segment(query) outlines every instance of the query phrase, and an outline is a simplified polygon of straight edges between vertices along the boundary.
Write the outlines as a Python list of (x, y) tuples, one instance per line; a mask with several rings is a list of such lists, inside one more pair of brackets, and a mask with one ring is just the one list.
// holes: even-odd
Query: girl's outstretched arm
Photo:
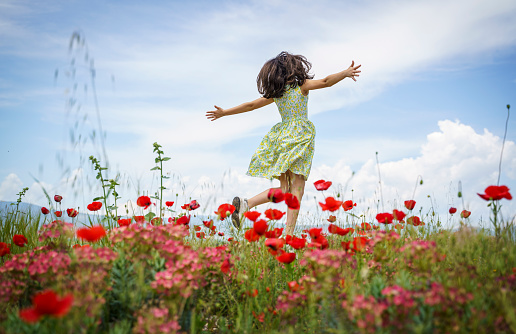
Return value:
[(306, 80), (305, 82), (301, 87), (302, 92), (306, 95), (309, 90), (313, 90), (323, 88), (330, 87), (347, 77), (349, 77), (356, 81), (355, 77), (359, 77), (360, 70), (357, 70), (362, 66), (360, 65), (354, 66), (354, 61), (352, 61), (351, 66), (347, 69), (337, 73), (329, 75), (326, 78), (317, 80)]
[(231, 115), (237, 114), (254, 110), (265, 106), (271, 104), (274, 100), (271, 98), (267, 99), (267, 98), (262, 97), (253, 101), (247, 102), (235, 107), (227, 109), (223, 109), (215, 105), (216, 110), (206, 112), (206, 116), (209, 120), (213, 121), (221, 117)]

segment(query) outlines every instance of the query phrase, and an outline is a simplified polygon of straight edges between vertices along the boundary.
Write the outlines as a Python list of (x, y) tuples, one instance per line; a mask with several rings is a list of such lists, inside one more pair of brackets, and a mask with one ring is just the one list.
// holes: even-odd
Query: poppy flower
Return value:
[(2, 242), (0, 242), (0, 257), (2, 257), (6, 255), (10, 254), (10, 245), (6, 243)]
[(195, 225), (194, 228), (195, 231), (201, 231), (201, 226)]
[(356, 206), (356, 203), (352, 203), (354, 202), (352, 200), (348, 200), (343, 202), (342, 207), (343, 207), (345, 211), (349, 211), (350, 210), (355, 206)]
[(405, 227), (401, 224), (399, 223), (395, 225), (394, 228), (398, 230), (400, 230), (404, 228)]
[(131, 223), (131, 219), (129, 218), (127, 219), (118, 219), (117, 223), (118, 223), (120, 227), (125, 226), (129, 226)]
[(274, 238), (270, 238), (265, 241), (265, 246), (268, 247), (273, 250), (276, 251), (284, 246), (285, 242), (285, 240), (284, 239)]
[(300, 203), (297, 197), (294, 195), (290, 193), (286, 193), (284, 199), (289, 209), (295, 210), (299, 210), (300, 208)]
[(267, 222), (264, 220), (259, 220), (255, 222), (254, 221), (253, 228), (256, 234), (261, 235), (259, 236), (264, 235), (268, 227)]
[(55, 202), (59, 203), (59, 201), (60, 203), (63, 197), (59, 195), (55, 195), (54, 198)]
[(91, 211), (98, 211), (102, 207), (102, 203), (97, 201), (95, 201), (87, 205), (87, 209)]
[(285, 213), (286, 212), (281, 212), (280, 210), (272, 209), (268, 209), (264, 212), (266, 217), (271, 220), (278, 220), (282, 218)]
[(49, 214), (50, 212), (46, 207), (42, 207), (41, 210), (41, 212), (45, 215)]
[(404, 212), (394, 209), (393, 212), (393, 216), (395, 220), (400, 221), (404, 219), (406, 215)]
[(342, 228), (338, 226), (333, 224), (329, 224), (328, 228), (328, 232), (332, 234), (337, 234), (343, 236), (347, 234), (345, 230), (345, 229)]
[(260, 236), (260, 235), (255, 232), (254, 228), (250, 228), (252, 229), (247, 230), (244, 235), (245, 239), (246, 239), (250, 242), (254, 242), (259, 240)]
[(332, 215), (331, 214), (327, 220), (328, 221), (332, 223), (336, 221), (336, 216)]
[(449, 213), (452, 214), (456, 213), (457, 211), (457, 209), (453, 207), (452, 206), (449, 210)]
[(499, 200), (503, 198), (506, 198), (507, 200), (511, 200), (512, 196), (509, 192), (510, 189), (506, 186), (488, 186), (485, 190), (485, 194), (478, 194), (481, 198), (487, 201), (492, 200)]
[(196, 200), (192, 200), (190, 203), (186, 204), (185, 204), (180, 208), (187, 210), (194, 210), (200, 207), (200, 205)]
[(332, 182), (331, 181), (319, 180), (315, 182), (314, 183), (315, 188), (319, 191), (323, 191), (328, 189), (332, 184)]
[(412, 224), (410, 225), (417, 226), (422, 225), (422, 223), (419, 217), (415, 216), (410, 216), (412, 217), (407, 218), (407, 224)]
[(168, 208), (169, 207), (173, 206), (174, 202), (175, 201), (166, 201), (165, 204)]
[(278, 261), (283, 263), (288, 264), (292, 263), (295, 259), (296, 258), (296, 254), (294, 253), (283, 253), (283, 254), (275, 258), (278, 260)]
[[(207, 221), (203, 221), (203, 225), (207, 227), (208, 228), (212, 229), (212, 228), (214, 225), (213, 220), (209, 220)], [(200, 230), (200, 225), (199, 228)]]
[(220, 236), (224, 236), (224, 232), (219, 231), (218, 234)]
[(32, 307), (24, 309), (19, 311), (19, 315), (21, 319), (28, 323), (35, 323), (42, 317), (46, 315), (57, 317), (62, 317), (67, 314), (73, 302), (73, 296), (70, 294), (60, 299), (55, 292), (51, 290), (46, 290), (36, 294), (32, 300)]
[(55, 211), (54, 213), (56, 217), (61, 217), (62, 215), (62, 211)]
[(231, 265), (231, 264), (228, 258), (226, 258), (222, 263), (220, 268), (223, 273), (226, 274), (230, 271)]
[(294, 236), (286, 243), (289, 245), (293, 248), (297, 250), (304, 248), (306, 245), (306, 239), (300, 238)]
[(262, 213), (260, 213), (256, 211), (246, 211), (244, 214), (245, 217), (250, 220), (254, 222), (256, 221), (261, 214)]
[(294, 292), (300, 290), (301, 288), (301, 287), (298, 282), (294, 281), (290, 281), (292, 282), (288, 282), (288, 284), (287, 284), (290, 291)]
[(318, 202), (321, 207), (323, 211), (329, 211), (333, 212), (339, 209), (343, 202), (335, 200), (333, 197), (328, 197), (325, 199), (325, 203)]
[(250, 297), (256, 297), (258, 295), (258, 291), (257, 289), (253, 289), (246, 292), (246, 294)]
[(184, 215), (180, 217), (175, 221), (176, 226), (177, 225), (188, 225), (190, 221), (190, 216)]
[(368, 239), (364, 237), (355, 237), (353, 241), (353, 246), (354, 250), (359, 251), (361, 251), (366, 248), (365, 247), (368, 242)]
[(393, 214), (387, 213), (380, 213), (376, 215), (376, 218), (379, 223), (386, 224), (391, 224), (393, 220), (394, 219)]
[(280, 188), (271, 188), (268, 193), (268, 197), (269, 201), (274, 202), (272, 203), (277, 203), (281, 202), (285, 199), (285, 195)]
[(200, 239), (204, 239), (205, 237), (205, 233), (203, 232), (197, 232), (196, 235), (196, 237)]
[(413, 210), (415, 206), (416, 202), (413, 200), (406, 200), (408, 201), (404, 201), (404, 203), (405, 207), (409, 210)]
[(463, 210), (461, 213), (461, 218), (468, 218), (471, 214), (471, 212), (467, 210)]
[(218, 215), (219, 219), (222, 220), (229, 216), (230, 215), (235, 211), (235, 207), (233, 205), (226, 203), (225, 204), (221, 204), (218, 208), (218, 210), (214, 212), (214, 213)]
[(106, 236), (106, 232), (103, 226), (97, 225), (97, 226), (81, 228), (77, 230), (77, 237), (84, 240), (91, 242), (95, 242)]
[(265, 314), (266, 313), (262, 312), (261, 313), (257, 315), (254, 311), (252, 311), (253, 317), (260, 322), (263, 323), (265, 319)]
[(266, 238), (278, 238), (282, 235), (284, 228), (274, 228), (274, 230), (266, 231), (265, 234)]
[(311, 238), (313, 238), (321, 235), (322, 229), (323, 228), (312, 228), (307, 231), (309, 234)]
[(162, 223), (162, 219), (159, 217), (155, 217), (151, 219), (150, 224), (154, 226), (160, 225)]
[(372, 230), (371, 229), (371, 225), (368, 223), (361, 223), (361, 228), (366, 231)]
[(142, 224), (145, 222), (145, 216), (139, 215), (141, 216), (135, 216), (133, 217), (135, 221), (136, 222)]
[(20, 247), (24, 247), (28, 242), (27, 238), (23, 235), (22, 235), (17, 234), (13, 236), (13, 243), (18, 246)]
[(67, 215), (72, 218), (76, 217), (78, 215), (78, 211), (76, 209), (70, 208), (65, 211), (67, 211)]
[(136, 204), (139, 206), (144, 208), (145, 209), (146, 209), (152, 204), (149, 196), (140, 196), (137, 200)]

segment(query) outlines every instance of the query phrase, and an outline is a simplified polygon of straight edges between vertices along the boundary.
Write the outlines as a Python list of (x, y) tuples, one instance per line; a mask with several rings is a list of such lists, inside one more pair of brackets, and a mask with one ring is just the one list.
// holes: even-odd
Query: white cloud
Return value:
[(17, 197), (17, 193), (23, 190), (23, 183), (17, 175), (13, 173), (11, 173), (4, 179), (0, 185), (0, 198), (4, 201), (15, 201)]

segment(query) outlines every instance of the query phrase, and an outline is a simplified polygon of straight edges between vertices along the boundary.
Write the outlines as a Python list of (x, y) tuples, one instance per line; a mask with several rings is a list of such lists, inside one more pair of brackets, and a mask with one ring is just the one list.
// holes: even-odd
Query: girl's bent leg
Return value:
[(288, 182), (286, 173), (282, 173), (279, 178), (281, 186), (278, 188), (271, 188), (264, 191), (259, 194), (258, 194), (251, 198), (247, 200), (249, 208), (249, 209), (253, 208), (261, 204), (267, 203), (269, 200), (267, 196), (270, 189), (281, 189), (285, 194), (285, 192), (289, 192), (290, 188)]
[[(292, 178), (291, 193), (297, 197), (300, 203), (302, 199), (304, 192), (305, 183), (304, 176), (295, 174), (292, 174)], [(288, 209), (287, 213), (286, 232), (285, 230), (286, 235), (293, 235), (299, 212), (299, 210)]]

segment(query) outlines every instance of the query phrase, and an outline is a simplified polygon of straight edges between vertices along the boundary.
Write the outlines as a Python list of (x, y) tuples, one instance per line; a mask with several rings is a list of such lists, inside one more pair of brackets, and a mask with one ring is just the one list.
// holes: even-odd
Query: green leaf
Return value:
[(154, 168), (150, 169), (151, 171), (156, 170), (160, 170), (160, 167), (159, 166), (155, 166), (157, 167), (152, 167)]
[(150, 221), (149, 222), (157, 215), (154, 212), (150, 212), (146, 214), (145, 217), (146, 221)]
[(159, 158), (155, 158), (155, 163), (159, 163), (160, 161), (160, 159)]
[(162, 161), (167, 161), (171, 159), (170, 157), (164, 157), (163, 156)]
[(103, 199), (103, 197), (97, 197), (93, 199), (93, 201), (97, 201)]

